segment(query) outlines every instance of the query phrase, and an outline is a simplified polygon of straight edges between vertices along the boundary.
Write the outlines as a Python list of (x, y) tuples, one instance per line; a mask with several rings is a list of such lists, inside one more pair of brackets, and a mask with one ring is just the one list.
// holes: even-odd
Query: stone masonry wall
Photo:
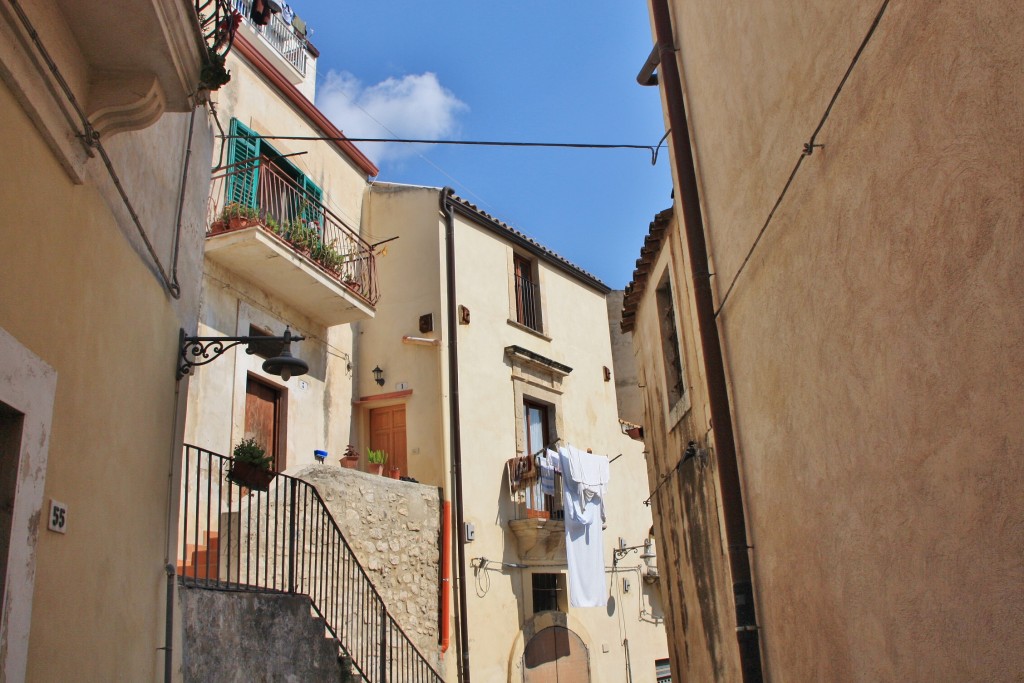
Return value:
[(439, 659), (438, 630), (438, 602), (440, 538), (440, 500), (437, 488), (323, 464), (308, 466), (290, 474), (313, 485), (321, 495), (345, 537), (393, 616), (428, 661), (436, 665)]

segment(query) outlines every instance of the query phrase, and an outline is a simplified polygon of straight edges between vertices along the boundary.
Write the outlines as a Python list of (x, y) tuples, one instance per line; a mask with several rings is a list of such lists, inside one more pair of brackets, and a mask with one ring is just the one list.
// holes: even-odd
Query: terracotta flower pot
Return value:
[(346, 456), (341, 458), (340, 463), (341, 467), (351, 469), (358, 469), (360, 460), (359, 456)]
[(271, 482), (276, 476), (277, 472), (263, 469), (257, 466), (247, 462), (234, 462), (231, 467), (227, 476), (229, 480), (241, 486), (254, 490), (263, 491), (267, 491)]
[(399, 479), (401, 475), (401, 470), (396, 467), (391, 467), (388, 471), (388, 476), (393, 479)]
[(380, 464), (368, 463), (367, 468), (367, 473), (375, 474), (383, 476), (384, 465), (381, 462)]

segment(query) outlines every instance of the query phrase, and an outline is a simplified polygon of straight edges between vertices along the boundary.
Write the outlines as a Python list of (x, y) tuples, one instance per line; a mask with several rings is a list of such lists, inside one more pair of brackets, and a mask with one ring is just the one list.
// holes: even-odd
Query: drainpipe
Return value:
[(674, 34), (668, 0), (651, 0), (660, 66), (671, 132), (671, 147), (684, 223), (683, 233), (692, 270), (692, 280), (716, 454), (730, 569), (733, 585), (742, 680), (746, 683), (757, 683), (763, 680), (759, 636), (756, 617), (744, 510), (733, 427), (721, 345), (715, 314), (703, 220), (680, 71), (677, 62)]
[(458, 366), (455, 255), (453, 213), (448, 201), (453, 190), (445, 186), (440, 193), (440, 210), (445, 220), (448, 342), (449, 362), (449, 400), (450, 422), (451, 475), (455, 514), (455, 527), (457, 556), (454, 571), (458, 587), (458, 606), (459, 616), (456, 626), (456, 641), (460, 659), (459, 670), (460, 683), (470, 683), (467, 605), (467, 594), (465, 582), (465, 550), (462, 478), (461, 435), (459, 403), (459, 381)]

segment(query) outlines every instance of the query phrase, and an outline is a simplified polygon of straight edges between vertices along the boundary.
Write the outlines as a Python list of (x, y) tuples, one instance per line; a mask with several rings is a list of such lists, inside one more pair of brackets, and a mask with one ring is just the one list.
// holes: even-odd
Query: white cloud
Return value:
[[(440, 84), (436, 75), (430, 72), (388, 79), (367, 87), (349, 72), (329, 71), (318, 92), (317, 105), (326, 116), (349, 137), (395, 137), (417, 139), (447, 139), (458, 131), (458, 115), (469, 107)], [(378, 163), (398, 160), (415, 155), (428, 146), (394, 143), (356, 143), (360, 148)]]

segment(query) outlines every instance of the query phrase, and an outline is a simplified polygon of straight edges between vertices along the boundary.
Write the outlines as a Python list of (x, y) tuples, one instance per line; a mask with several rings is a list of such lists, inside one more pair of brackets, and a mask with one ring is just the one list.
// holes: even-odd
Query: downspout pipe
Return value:
[(707, 247), (687, 114), (668, 0), (650, 0), (660, 62), (661, 77), (671, 130), (671, 147), (683, 219), (683, 233), (692, 271), (692, 281), (716, 454), (730, 569), (733, 585), (741, 669), (743, 683), (758, 683), (763, 680), (759, 633), (756, 616), (744, 509), (733, 426), (720, 337), (715, 316)]
[(467, 593), (465, 581), (466, 558), (465, 553), (462, 465), (457, 330), (455, 253), (453, 212), (449, 200), (453, 190), (447, 186), (440, 192), (440, 210), (445, 222), (447, 326), (448, 344), (451, 477), (455, 511), (455, 524), (457, 559), (454, 573), (458, 588), (458, 620), (456, 626), (456, 639), (459, 659), (459, 682), (470, 683), (470, 669), (467, 609)]

